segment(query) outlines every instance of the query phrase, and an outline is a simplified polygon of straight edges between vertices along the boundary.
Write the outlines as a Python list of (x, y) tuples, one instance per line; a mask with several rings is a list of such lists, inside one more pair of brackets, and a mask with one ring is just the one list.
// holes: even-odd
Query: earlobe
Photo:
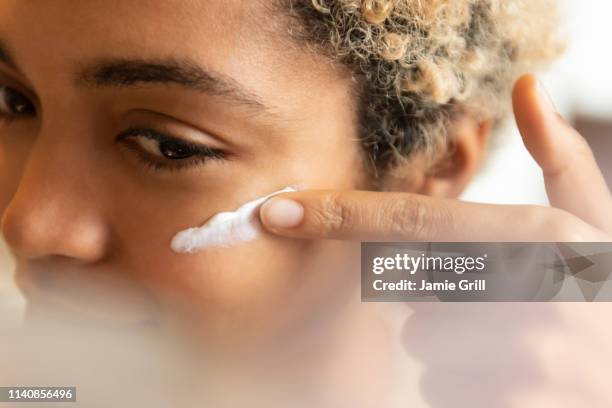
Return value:
[(451, 131), (451, 144), (447, 152), (442, 153), (433, 165), (420, 156), (411, 159), (393, 172), (386, 184), (388, 190), (409, 192), (438, 197), (455, 198), (459, 196), (474, 176), (480, 167), (486, 154), (488, 142), (492, 126), (492, 121), (479, 122), (469, 117), (465, 116), (458, 119)]
[(450, 198), (455, 198), (459, 196), (473, 178), (480, 167), (485, 157), (492, 126), (492, 121), (478, 122), (468, 117), (464, 117), (457, 122), (452, 134), (452, 144), (447, 155), (440, 160), (430, 171), (425, 180), (421, 193), (426, 195)]

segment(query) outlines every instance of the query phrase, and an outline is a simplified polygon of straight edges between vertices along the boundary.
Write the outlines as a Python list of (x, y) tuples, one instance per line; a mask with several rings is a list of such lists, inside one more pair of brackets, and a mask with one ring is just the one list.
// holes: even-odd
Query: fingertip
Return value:
[(515, 84), (513, 91), (513, 104), (516, 122), (525, 146), (544, 172), (551, 173), (555, 171), (566, 163), (568, 158), (574, 154), (577, 148), (583, 145), (584, 140), (563, 118), (558, 112), (549, 94), (543, 84), (534, 76), (530, 74), (521, 77)]
[(517, 121), (519, 125), (545, 125), (558, 122), (559, 115), (552, 99), (542, 82), (536, 78), (533, 74), (526, 74), (519, 78), (516, 82), (513, 89), (512, 96), (513, 107)]
[(274, 231), (292, 228), (294, 228), (300, 225), (304, 218), (304, 208), (298, 201), (280, 197), (273, 197), (266, 201), (261, 207), (259, 213), (261, 223), (268, 229)]
[(548, 94), (541, 82), (533, 74), (528, 74), (519, 78), (515, 84), (513, 91), (513, 107), (517, 126), (523, 139), (525, 146), (534, 157), (540, 164), (545, 158), (554, 143), (552, 136), (556, 132), (555, 127), (559, 125), (559, 120), (556, 111)]
[(533, 91), (536, 89), (538, 81), (533, 74), (526, 74), (522, 76), (515, 82), (512, 93), (512, 97), (513, 103), (515, 108), (522, 106), (522, 102), (529, 102), (530, 99), (533, 98)]
[(528, 126), (530, 129), (533, 124), (537, 124), (541, 115), (539, 107), (539, 98), (537, 89), (538, 87), (538, 81), (535, 76), (530, 73), (519, 78), (516, 82), (513, 89), (512, 96), (513, 109), (516, 117), (517, 124), (521, 130)]

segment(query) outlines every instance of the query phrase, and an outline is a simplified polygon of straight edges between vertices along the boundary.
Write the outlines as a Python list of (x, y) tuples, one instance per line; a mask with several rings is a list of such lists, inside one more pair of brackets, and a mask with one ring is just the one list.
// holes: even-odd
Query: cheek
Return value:
[(303, 325), (307, 320), (316, 319), (319, 310), (331, 313), (331, 309), (340, 305), (342, 300), (354, 294), (358, 284), (358, 252), (355, 244), (341, 244), (336, 242), (308, 241), (282, 239), (267, 235), (257, 241), (230, 248), (209, 249), (196, 254), (175, 254), (168, 249), (140, 250), (149, 255), (131, 268), (159, 301), (167, 324), (180, 326), (181, 330), (187, 329), (190, 336), (205, 338), (207, 342), (227, 345), (247, 341), (251, 344), (268, 342), (275, 338), (286, 338), (278, 333), (292, 333), (291, 327)]
[[(326, 124), (320, 127), (319, 131), (301, 139), (292, 146), (292, 153), (286, 155), (282, 167), (305, 180), (306, 188), (315, 189), (354, 189), (365, 184), (367, 175), (361, 143), (355, 138), (349, 136), (354, 134), (351, 124), (334, 123), (333, 126)], [(330, 136), (319, 141), (321, 134)]]

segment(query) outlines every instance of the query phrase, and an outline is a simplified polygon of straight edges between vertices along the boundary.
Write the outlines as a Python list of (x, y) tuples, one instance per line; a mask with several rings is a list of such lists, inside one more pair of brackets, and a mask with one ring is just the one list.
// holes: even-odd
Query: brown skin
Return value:
[[(18, 69), (1, 64), (1, 84), (15, 89), (36, 104), (36, 114), (17, 116), (1, 123), (0, 148), (2, 231), (19, 264), (17, 278), (33, 310), (49, 301), (73, 308), (86, 304), (92, 314), (117, 317), (131, 323), (158, 315), (196, 322), (208, 341), (230, 343), (274, 337), (319, 315), (317, 311), (345, 307), (343, 299), (355, 292), (357, 280), (353, 272), (326, 273), (338, 255), (355, 247), (335, 242), (288, 240), (268, 236), (256, 242), (227, 250), (218, 248), (193, 255), (177, 255), (170, 250), (169, 241), (178, 230), (199, 224), (217, 212), (234, 208), (251, 199), (295, 183), (311, 188), (349, 190), (363, 186), (365, 176), (347, 79), (310, 54), (290, 51), (260, 26), (266, 10), (239, 2), (167, 2), (131, 1), (104, 8), (105, 2), (67, 2), (62, 7), (9, 1), (0, 6), (1, 37)], [(134, 88), (95, 88), (79, 86), (73, 78), (79, 68), (109, 58), (188, 59), (234, 80), (272, 109), (272, 113), (236, 104), (234, 100), (172, 85), (147, 84)], [(147, 169), (136, 153), (117, 142), (117, 134), (128, 127), (142, 124), (165, 131), (176, 137), (224, 150), (232, 159), (216, 160), (174, 171)], [(474, 171), (483, 150), (482, 137), (465, 120), (458, 150), (462, 155), (454, 179), (444, 178), (435, 194), (458, 193)], [(112, 306), (105, 300), (109, 290), (122, 294)], [(433, 183), (417, 176), (414, 191)], [(172, 27), (161, 34), (157, 27)]]
[[(106, 8), (106, 2), (66, 2), (61, 6), (8, 1), (0, 6), (1, 36), (19, 70), (1, 64), (2, 84), (15, 88), (36, 103), (37, 114), (17, 117), (1, 123), (0, 153), (2, 232), (15, 256), (18, 267), (17, 279), (33, 311), (48, 301), (74, 308), (87, 304), (86, 312), (124, 320), (129, 323), (152, 318), (195, 320), (210, 343), (252, 342), (282, 333), (295, 321), (302, 322), (316, 305), (331, 307), (329, 292), (347, 280), (344, 271), (329, 277), (321, 266), (330, 254), (348, 250), (345, 244), (284, 240), (269, 236), (254, 243), (227, 250), (212, 250), (193, 255), (174, 254), (168, 242), (178, 230), (200, 224), (217, 212), (232, 209), (249, 200), (291, 184), (350, 190), (359, 183), (361, 158), (358, 144), (352, 140), (354, 122), (347, 84), (334, 72), (315, 76), (318, 67), (310, 56), (289, 55), (261, 30), (255, 15), (265, 18), (264, 10), (237, 2), (128, 1)], [(236, 104), (233, 100), (172, 85), (150, 84), (136, 88), (90, 88), (74, 85), (77, 68), (108, 58), (177, 59), (188, 58), (237, 82), (271, 108), (271, 113)], [(135, 125), (159, 129), (181, 139), (224, 150), (232, 159), (212, 160), (185, 169), (153, 171), (140, 162), (139, 154), (117, 142), (117, 133)], [(110, 290), (123, 294), (111, 305), (106, 299)], [(158, 27), (174, 27), (160, 33)], [(296, 71), (296, 62), (305, 68)], [(216, 16), (224, 15), (223, 25)], [(344, 291), (352, 293), (354, 284)]]
[[(201, 223), (213, 215), (293, 183), (315, 190), (349, 191), (369, 185), (356, 129), (350, 80), (324, 60), (287, 45), (287, 39), (269, 29), (266, 11), (254, 3), (237, 1), (115, 1), (111, 7), (104, 0), (39, 2), (4, 0), (0, 6), (0, 38), (16, 67), (0, 61), (0, 85), (16, 90), (35, 105), (35, 114), (13, 116), (0, 122), (0, 202), (1, 230), (17, 262), (17, 281), (28, 300), (29, 317), (33, 319), (50, 313), (77, 314), (113, 325), (132, 325), (147, 321), (174, 327), (208, 349), (264, 355), (262, 349), (314, 349), (302, 355), (319, 374), (324, 360), (329, 370), (320, 381), (334, 385), (330, 378), (343, 378), (342, 370), (380, 372), (386, 361), (373, 353), (369, 359), (359, 358), (365, 349), (388, 342), (378, 320), (358, 301), (357, 246), (352, 242), (288, 239), (269, 234), (258, 241), (233, 248), (208, 250), (191, 256), (172, 253), (169, 243), (175, 232)], [(73, 78), (84, 66), (110, 59), (190, 60), (235, 82), (271, 109), (263, 113), (257, 106), (241, 104), (226, 96), (187, 89), (179, 85), (141, 84), (137, 87), (84, 87)], [(416, 156), (409, 164), (410, 177), (386, 179), (387, 189), (450, 198), (456, 197), (470, 180), (484, 155), (490, 125), (462, 117), (452, 129), (456, 142), (455, 152), (441, 172), (431, 173)], [(228, 160), (210, 160), (186, 168), (154, 171), (140, 160), (152, 145), (141, 137), (133, 137), (130, 149), (116, 137), (129, 126), (146, 126), (178, 138), (226, 152)], [(176, 161), (148, 155), (150, 160), (176, 165)], [(347, 382), (347, 393), (359, 398), (353, 383)], [(373, 193), (378, 198), (393, 197), (392, 193)]]
[[(107, 1), (27, 2), (8, 0), (0, 4), (0, 38), (16, 67), (0, 62), (0, 85), (13, 89), (36, 106), (33, 115), (12, 115), (1, 105), (8, 120), (0, 121), (0, 228), (17, 262), (17, 281), (28, 302), (28, 316), (32, 322), (53, 315), (113, 326), (135, 326), (146, 320), (175, 329), (219, 358), (234, 386), (240, 382), (235, 371), (228, 369), (231, 355), (243, 363), (246, 355), (258, 357), (273, 365), (266, 350), (279, 355), (282, 366), (277, 377), (267, 368), (272, 389), (283, 388), (281, 380), (300, 383), (299, 364), (288, 364), (287, 355), (302, 366), (303, 383), (363, 401), (381, 394), (392, 380), (385, 351), (390, 339), (378, 314), (358, 302), (358, 246), (353, 243), (283, 239), (270, 234), (257, 241), (230, 249), (213, 249), (189, 256), (172, 253), (169, 242), (177, 231), (200, 224), (219, 211), (232, 210), (247, 201), (292, 184), (319, 189), (352, 190), (368, 185), (361, 147), (357, 137), (350, 80), (324, 60), (287, 45), (288, 38), (268, 31), (266, 11), (249, 1), (117, 1), (110, 8)], [(237, 104), (234, 99), (173, 85), (141, 84), (137, 87), (84, 87), (73, 78), (83, 67), (111, 58), (155, 60), (184, 58), (233, 80), (271, 109), (265, 112), (252, 105)], [(230, 160), (212, 160), (182, 169), (153, 171), (140, 160), (151, 144), (136, 136), (129, 148), (116, 139), (128, 127), (145, 125), (180, 139), (226, 151)], [(460, 160), (453, 177), (443, 177), (437, 195), (456, 195), (476, 168), (485, 148), (476, 126), (466, 119), (458, 129)], [(424, 169), (414, 160), (409, 187), (416, 192), (436, 183), (422, 176)], [(378, 390), (366, 376), (354, 376), (366, 370), (382, 381)], [(153, 161), (175, 164), (157, 154)], [(254, 386), (248, 370), (243, 384)], [(213, 381), (224, 383), (219, 371)]]
[[(254, 5), (245, 6), (242, 2), (120, 2), (113, 8), (69, 1), (62, 7), (9, 1), (0, 6), (1, 36), (19, 70), (1, 64), (2, 83), (24, 94), (36, 105), (37, 113), (2, 122), (0, 145), (2, 231), (18, 262), (17, 281), (33, 306), (50, 301), (78, 307), (86, 303), (97, 314), (118, 315), (129, 322), (150, 318), (151, 313), (196, 320), (207, 338), (226, 343), (256, 335), (263, 338), (330, 307), (329, 294), (353, 281), (344, 292), (353, 292), (357, 277), (341, 271), (331, 276), (320, 265), (329, 264), (331, 255), (355, 249), (337, 242), (283, 240), (270, 236), (241, 247), (205, 251), (196, 255), (178, 255), (170, 251), (169, 240), (179, 230), (199, 224), (217, 212), (235, 208), (246, 201), (293, 183), (319, 189), (353, 189), (362, 185), (365, 176), (347, 79), (307, 53), (291, 52), (269, 33), (263, 31), (254, 15), (265, 19), (265, 11)], [(225, 98), (172, 85), (147, 84), (136, 88), (85, 88), (74, 84), (77, 68), (108, 58), (189, 59), (233, 79), (274, 111), (263, 113)], [(116, 142), (118, 132), (144, 122), (178, 137), (227, 151), (231, 160), (213, 160), (185, 169), (152, 171), (140, 162), (136, 153)], [(465, 125), (459, 149), (463, 155), (456, 180), (443, 180), (454, 195), (474, 171), (482, 150), (479, 136)], [(119, 300), (114, 307), (104, 300), (111, 288)], [(222, 12), (228, 20), (219, 25), (216, 15)], [(174, 27), (160, 35), (157, 27)], [(130, 303), (133, 317), (123, 307)], [(60, 11), (70, 6), (71, 14)]]
[[(357, 299), (356, 244), (336, 241), (289, 239), (268, 234), (261, 240), (235, 248), (210, 250), (192, 256), (172, 253), (168, 242), (178, 230), (203, 223), (209, 216), (293, 183), (334, 193), (306, 192), (289, 195), (305, 206), (305, 221), (289, 229), (272, 228), (264, 210), (263, 219), (272, 232), (288, 237), (360, 239), (466, 239), (466, 231), (471, 239), (605, 239), (610, 202), (600, 174), (583, 140), (541, 103), (530, 76), (520, 81), (514, 94), (516, 118), (528, 148), (543, 168), (554, 209), (468, 204), (453, 200), (470, 180), (483, 157), (490, 126), (463, 116), (452, 129), (457, 149), (440, 172), (432, 173), (416, 157), (405, 167), (406, 177), (388, 178), (386, 187), (394, 192), (342, 192), (367, 186), (360, 147), (357, 140), (348, 80), (322, 60), (290, 47), (266, 26), (266, 12), (250, 1), (114, 1), (80, 1), (29, 2), (6, 0), (0, 5), (0, 35), (18, 69), (0, 62), (0, 84), (19, 91), (36, 105), (36, 113), (0, 121), (0, 208), (2, 232), (17, 259), (17, 280), (28, 300), (30, 318), (65, 309), (115, 324), (133, 325), (144, 320), (175, 326), (201, 345), (263, 355), (262, 349), (299, 348), (309, 364), (303, 373), (338, 392), (362, 402), (383, 391), (373, 389), (370, 378), (392, 383), (384, 355), (363, 351), (384, 349), (389, 340), (381, 325)], [(170, 85), (149, 84), (133, 88), (84, 88), (73, 79), (79, 68), (107, 58), (185, 59), (232, 78), (274, 111), (272, 116), (224, 97)], [(154, 171), (144, 165), (137, 152), (116, 141), (118, 133), (134, 125), (147, 125), (181, 138), (226, 151), (232, 160), (211, 160), (184, 170)], [(533, 230), (508, 228), (521, 216)], [(148, 145), (139, 138), (140, 153)], [(295, 365), (288, 368), (296, 382)], [(366, 370), (372, 376), (355, 376)]]

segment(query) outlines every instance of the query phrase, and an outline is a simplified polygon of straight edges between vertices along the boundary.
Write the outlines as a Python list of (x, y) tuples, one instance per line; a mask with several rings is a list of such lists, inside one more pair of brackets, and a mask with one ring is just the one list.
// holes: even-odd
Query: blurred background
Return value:
[[(607, 174), (608, 180), (612, 180), (612, 144), (606, 140), (612, 132), (612, 56), (607, 50), (611, 49), (607, 40), (612, 38), (612, 25), (609, 20), (612, 13), (612, 3), (599, 0), (560, 0), (563, 17), (563, 24), (569, 43), (569, 47), (564, 57), (548, 72), (540, 75), (561, 114), (576, 126), (592, 145), (601, 166)], [(464, 199), (485, 202), (546, 204), (546, 199), (540, 171), (525, 150), (513, 122), (509, 121), (494, 143), (490, 157), (477, 178), (464, 195)], [(5, 247), (0, 240), (0, 328), (18, 324), (21, 318), (24, 303), (13, 284), (12, 275), (12, 264)]]
[[(612, 36), (612, 25), (609, 20), (612, 13), (612, 3), (595, 0), (558, 0), (562, 14), (562, 31), (568, 40), (568, 50), (549, 71), (538, 74), (550, 94), (559, 112), (581, 132), (591, 145), (610, 186), (612, 178), (612, 144), (607, 142), (607, 138), (612, 133), (612, 55), (605, 50), (610, 48), (608, 41)], [(503, 203), (548, 204), (540, 171), (525, 149), (513, 121), (509, 121), (492, 147), (488, 162), (464, 195), (464, 199), (472, 201)]]

